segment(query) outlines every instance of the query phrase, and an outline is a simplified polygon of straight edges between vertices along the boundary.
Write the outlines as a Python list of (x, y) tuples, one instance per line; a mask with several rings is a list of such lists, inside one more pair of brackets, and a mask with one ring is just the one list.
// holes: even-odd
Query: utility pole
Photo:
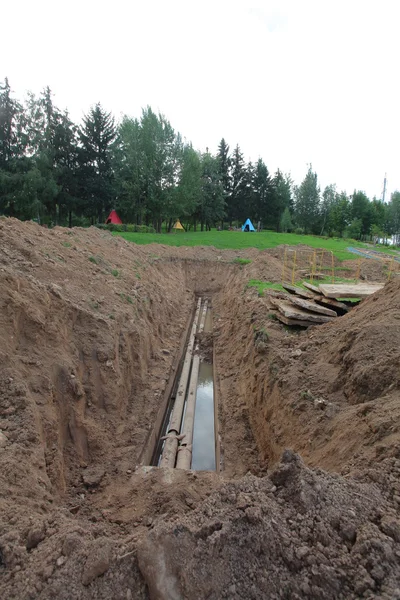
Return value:
[(382, 199), (383, 203), (385, 203), (386, 190), (387, 178), (387, 174), (385, 173), (383, 188)]

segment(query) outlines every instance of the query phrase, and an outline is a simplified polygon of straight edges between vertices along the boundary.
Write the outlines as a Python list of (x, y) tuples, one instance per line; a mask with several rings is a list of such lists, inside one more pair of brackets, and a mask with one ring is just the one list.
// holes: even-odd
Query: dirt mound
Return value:
[[(257, 442), (258, 451), (253, 466), (263, 468), (277, 460), (285, 447), (292, 446), (304, 457), (308, 464), (343, 471), (358, 463), (371, 464), (379, 452), (381, 458), (391, 454), (400, 443), (399, 421), (400, 413), (398, 365), (400, 361), (400, 328), (398, 318), (400, 303), (400, 282), (391, 282), (379, 293), (364, 301), (347, 315), (325, 325), (312, 328), (305, 332), (296, 332), (277, 323), (269, 309), (268, 296), (261, 298), (249, 290), (243, 299), (238, 285), (229, 296), (220, 294), (214, 301), (217, 311), (224, 316), (217, 325), (216, 354), (219, 365), (221, 397), (229, 398), (233, 406), (242, 406)], [(269, 339), (261, 352), (256, 343), (259, 330)], [(233, 446), (231, 452), (241, 454)]]
[(299, 456), (286, 450), (278, 467), (269, 477), (259, 479), (248, 475), (239, 482), (224, 484), (192, 514), (169, 525), (159, 524), (139, 547), (139, 564), (148, 584), (152, 599), (191, 598), (254, 598), (357, 598), (361, 597), (400, 598), (399, 579), (400, 522), (394, 510), (384, 502), (376, 486), (352, 483), (322, 472), (314, 472), (304, 467)]
[[(382, 260), (368, 259), (349, 260), (343, 261), (342, 266), (346, 271), (346, 277), (358, 277), (362, 280), (376, 282), (388, 282), (388, 272), (391, 267), (391, 259), (386, 255)], [(397, 265), (395, 264), (393, 268), (397, 271)]]
[[(212, 248), (172, 248), (158, 245), (138, 246), (98, 229), (49, 229), (11, 219), (0, 219), (0, 596), (7, 598), (149, 598), (149, 593), (137, 562), (137, 550), (140, 545), (141, 566), (146, 578), (164, 551), (166, 563), (157, 563), (184, 597), (341, 597), (396, 597), (394, 580), (398, 578), (399, 526), (393, 515), (400, 505), (399, 364), (399, 284), (393, 282), (341, 319), (298, 333), (274, 321), (267, 299), (248, 286), (249, 279), (280, 281), (282, 261), (272, 250), (223, 251)], [(140, 463), (149, 452), (154, 428), (174, 379), (181, 350), (198, 295), (208, 296), (212, 304), (214, 363), (222, 462), (222, 474), (153, 469)], [(285, 453), (282, 465), (270, 473), (288, 446), (301, 454), (307, 468), (295, 454)], [(344, 475), (311, 470), (315, 466)]]

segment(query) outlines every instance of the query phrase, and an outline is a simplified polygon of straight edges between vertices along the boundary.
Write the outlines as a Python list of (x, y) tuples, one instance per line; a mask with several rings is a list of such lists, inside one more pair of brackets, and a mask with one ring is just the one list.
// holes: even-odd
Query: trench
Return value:
[(151, 456), (150, 465), (154, 466), (198, 470), (217, 470), (218, 441), (217, 430), (217, 409), (214, 391), (214, 375), (212, 333), (212, 314), (211, 299), (206, 297), (196, 299), (196, 306), (193, 313), (175, 373), (162, 419), (158, 418), (161, 425), (152, 437), (154, 441)]

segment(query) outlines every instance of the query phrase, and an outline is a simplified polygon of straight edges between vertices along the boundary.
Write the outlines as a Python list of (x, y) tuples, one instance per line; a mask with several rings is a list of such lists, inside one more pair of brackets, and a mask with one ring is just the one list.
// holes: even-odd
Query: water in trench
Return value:
[(216, 470), (215, 449), (214, 407), (213, 372), (213, 367), (211, 363), (201, 362), (199, 372), (196, 401), (193, 439), (192, 462), (191, 468), (194, 470)]
[(204, 330), (207, 334), (208, 333), (212, 332), (212, 313), (210, 307), (207, 311), (206, 316)]

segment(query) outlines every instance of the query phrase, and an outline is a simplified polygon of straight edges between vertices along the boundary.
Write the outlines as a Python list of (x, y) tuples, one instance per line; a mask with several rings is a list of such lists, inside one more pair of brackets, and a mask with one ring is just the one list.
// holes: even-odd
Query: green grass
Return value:
[(253, 287), (257, 288), (259, 296), (263, 296), (264, 289), (271, 289), (279, 291), (285, 291), (281, 284), (278, 283), (268, 282), (257, 280), (252, 279), (247, 283), (246, 288)]
[[(156, 243), (174, 246), (195, 246), (199, 245), (210, 246), (220, 249), (238, 249), (255, 248), (262, 249), (273, 248), (282, 244), (293, 246), (300, 244), (315, 248), (320, 248), (332, 251), (339, 260), (355, 260), (359, 257), (346, 249), (350, 246), (361, 248), (373, 248), (372, 246), (354, 240), (337, 238), (327, 238), (309, 235), (300, 235), (288, 233), (278, 233), (270, 231), (254, 233), (212, 230), (208, 232), (185, 232), (181, 234), (161, 234), (114, 232), (113, 235), (119, 235), (129, 241), (139, 244), (147, 244)], [(381, 248), (374, 248), (386, 254), (393, 253), (393, 250)]]
[(247, 259), (239, 257), (236, 257), (232, 262), (236, 264), (243, 265), (244, 265), (248, 264), (252, 262), (251, 259)]
[[(252, 279), (247, 283), (246, 288), (253, 287), (257, 289), (259, 296), (264, 296), (264, 289), (270, 289), (278, 291), (286, 292), (281, 283), (277, 283)], [(297, 287), (300, 287), (306, 289), (303, 284), (304, 280), (305, 282), (312, 283), (317, 286), (323, 283), (332, 283), (332, 279), (329, 277), (323, 278), (325, 279), (311, 281), (311, 279), (308, 279), (297, 281), (293, 284)], [(356, 279), (336, 277), (334, 279), (334, 283), (357, 283)]]

